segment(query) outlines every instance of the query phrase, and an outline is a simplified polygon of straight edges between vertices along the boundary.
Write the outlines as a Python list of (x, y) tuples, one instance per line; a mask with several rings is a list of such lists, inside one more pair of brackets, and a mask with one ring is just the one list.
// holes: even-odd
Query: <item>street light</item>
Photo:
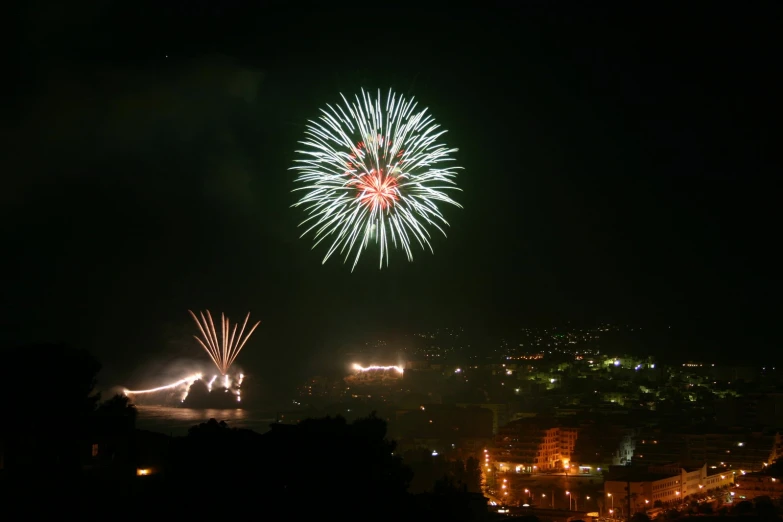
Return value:
[(566, 491), (565, 494), (568, 496), (569, 500), (569, 510), (572, 510), (572, 501), (571, 503), (572, 497), (570, 491)]
[(607, 493), (607, 496), (610, 497), (611, 501), (611, 508), (610, 513), (614, 512), (613, 511), (613, 495), (611, 493)]

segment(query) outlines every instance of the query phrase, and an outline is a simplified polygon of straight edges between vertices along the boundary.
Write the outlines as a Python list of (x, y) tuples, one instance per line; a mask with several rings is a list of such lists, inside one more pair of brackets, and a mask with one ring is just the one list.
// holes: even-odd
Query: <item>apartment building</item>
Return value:
[(491, 458), (501, 471), (513, 471), (519, 473), (531, 473), (537, 471), (556, 469), (570, 469), (570, 463), (578, 436), (578, 428), (558, 425), (557, 421), (553, 419), (530, 418), (514, 421), (500, 428), (495, 440), (495, 446), (490, 453)]

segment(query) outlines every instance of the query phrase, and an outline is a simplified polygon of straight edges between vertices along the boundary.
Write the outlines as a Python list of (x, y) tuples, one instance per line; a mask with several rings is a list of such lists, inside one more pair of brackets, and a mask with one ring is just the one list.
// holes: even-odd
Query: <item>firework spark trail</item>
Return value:
[(390, 245), (403, 248), (409, 261), (413, 260), (412, 241), (431, 251), (429, 225), (446, 235), (441, 225), (449, 225), (436, 204), (441, 201), (462, 208), (444, 190), (459, 190), (454, 181), (458, 167), (443, 164), (454, 160), (450, 155), (458, 150), (436, 142), (445, 132), (424, 109), (416, 111), (417, 103), (397, 95), (390, 90), (382, 110), (380, 91), (376, 99), (363, 90), (352, 103), (341, 94), (344, 105), (330, 106), (321, 110), (319, 121), (308, 121), (303, 144), (309, 149), (295, 151), (302, 156), (291, 169), (299, 172), (296, 181), (305, 185), (294, 189), (306, 192), (294, 207), (304, 206), (307, 217), (300, 225), (309, 225), (301, 237), (314, 231), (314, 248), (328, 237), (334, 238), (324, 258), (324, 264), (335, 251), (345, 255), (344, 263), (354, 254), (352, 272), (362, 252), (373, 239), (380, 248), (380, 268), (385, 260), (388, 267)]
[(188, 388), (196, 381), (202, 378), (202, 373), (192, 375), (168, 385), (163, 386), (151, 389), (143, 390), (124, 390), (125, 395), (132, 395), (145, 394), (150, 393), (157, 392), (178, 387), (184, 384), (188, 384)]
[(196, 323), (203, 337), (193, 336), (205, 350), (225, 378), (226, 387), (228, 387), (228, 379), (227, 372), (248, 340), (260, 323), (260, 321), (256, 322), (245, 336), (244, 333), (248, 323), (250, 312), (246, 317), (238, 336), (237, 331), (238, 323), (234, 325), (232, 331), (229, 319), (221, 313), (221, 339), (219, 340), (213, 319), (209, 310), (206, 311), (206, 316), (201, 311), (198, 317), (192, 310), (188, 311)]

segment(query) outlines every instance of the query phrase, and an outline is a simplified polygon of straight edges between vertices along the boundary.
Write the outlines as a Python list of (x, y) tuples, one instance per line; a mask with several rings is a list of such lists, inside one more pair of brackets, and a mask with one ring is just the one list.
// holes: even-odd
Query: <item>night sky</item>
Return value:
[[(288, 375), (293, 366), (304, 372), (341, 344), (365, 336), (402, 335), (423, 327), (462, 326), (490, 334), (543, 323), (614, 321), (676, 326), (692, 354), (738, 351), (752, 355), (779, 346), (772, 323), (779, 321), (779, 195), (772, 129), (781, 86), (775, 74), (781, 55), (773, 30), (780, 13), (758, 1), (756, 10), (664, 9), (657, 1), (635, 11), (612, 10), (592, 2), (524, 2), (482, 11), (355, 3), (352, 10), (303, 11), (261, 1), (31, 3), (20, 11), (8, 97), (11, 120), (2, 164), (4, 270), (2, 342), (66, 341), (89, 349), (101, 358), (109, 380), (129, 379), (143, 369), (181, 357), (197, 357), (188, 308), (227, 312), (238, 319), (248, 311), (263, 322), (241, 362), (264, 376)], [(462, 210), (445, 208), (449, 237), (434, 239), (435, 255), (417, 250), (412, 265), (397, 251), (389, 269), (378, 270), (374, 251), (353, 273), (335, 257), (322, 266), (323, 249), (310, 251), (310, 239), (300, 239), (291, 165), (307, 119), (317, 117), (319, 108), (363, 87), (414, 95), (448, 131), (447, 144), (458, 148)]]

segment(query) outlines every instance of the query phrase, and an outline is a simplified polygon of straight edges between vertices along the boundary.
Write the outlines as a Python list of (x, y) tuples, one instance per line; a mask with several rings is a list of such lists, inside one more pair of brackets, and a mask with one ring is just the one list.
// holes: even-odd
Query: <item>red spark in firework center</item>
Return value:
[(399, 198), (398, 191), (398, 182), (395, 176), (384, 175), (382, 170), (374, 170), (369, 173), (356, 176), (350, 184), (356, 188), (358, 192), (357, 197), (362, 203), (368, 206), (372, 209), (378, 208), (382, 210), (386, 209), (393, 205)]
[[(399, 198), (398, 180), (396, 174), (398, 168), (394, 167), (391, 175), (386, 175), (382, 169), (374, 169), (367, 173), (359, 174), (352, 172), (353, 179), (349, 182), (349, 186), (356, 187), (358, 200), (372, 209), (384, 210), (392, 206)], [(357, 165), (353, 162), (358, 158), (365, 158), (367, 146), (364, 142), (358, 142), (354, 153), (350, 154), (351, 161), (347, 163), (348, 169), (356, 169)], [(376, 140), (371, 141), (369, 146), (374, 146), (381, 156), (386, 157), (386, 152), (393, 143), (388, 139), (384, 149), (384, 138), (379, 134)], [(395, 156), (401, 159), (405, 151), (399, 150)], [(403, 163), (400, 159), (398, 164)]]

